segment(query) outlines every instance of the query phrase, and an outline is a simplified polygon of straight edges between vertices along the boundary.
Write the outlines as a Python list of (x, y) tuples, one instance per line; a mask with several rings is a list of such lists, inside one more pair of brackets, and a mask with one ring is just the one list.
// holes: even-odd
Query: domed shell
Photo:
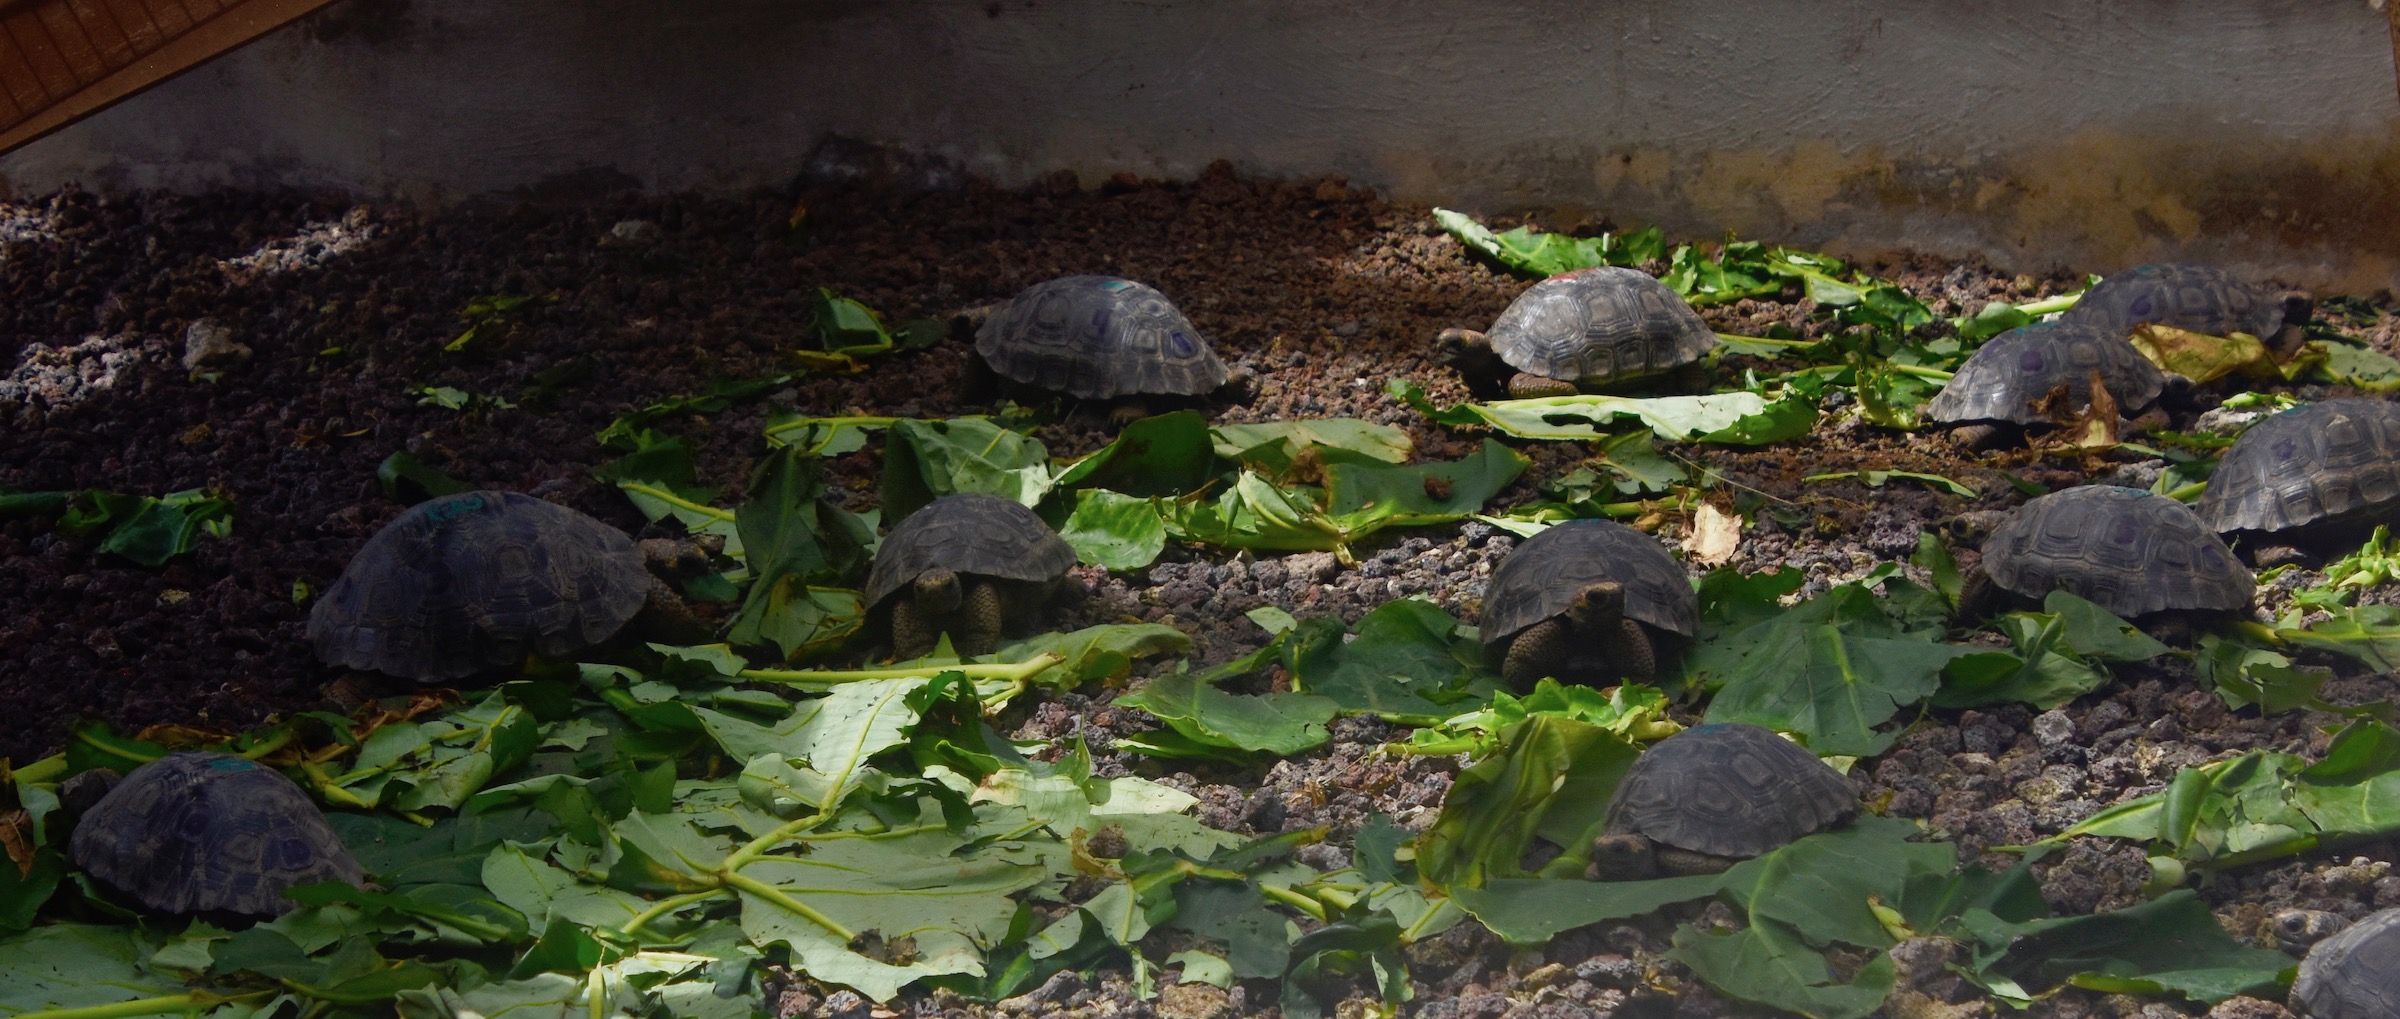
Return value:
[(2389, 1019), (2400, 1014), (2400, 909), (2385, 909), (2370, 915), (2314, 946), (2300, 964), (2290, 997), (2294, 1010), (2316, 1019)]
[(1762, 727), (1731, 722), (1697, 725), (1645, 749), (1621, 779), (1604, 819), (1607, 834), (1639, 834), (1664, 845), (1710, 855), (1751, 858), (1848, 819), (1859, 811), (1858, 795), (1847, 779), (1806, 750)]
[(78, 821), (68, 847), (75, 865), (154, 910), (169, 913), (228, 911), (261, 916), (279, 915), (296, 905), (283, 894), (290, 887), (329, 880), (360, 884), (364, 871), (307, 795), (285, 776), (240, 757), (214, 753), (176, 753), (135, 768)]
[(2230, 611), (2248, 607), (2255, 589), (2254, 577), (2190, 509), (2174, 499), (2128, 488), (2090, 484), (2031, 499), (1988, 537), (1982, 548), (1982, 567), (1996, 585), (2020, 595), (2039, 599), (2053, 590), (2064, 590), (2095, 603), (2117, 615), (2129, 618), (2167, 610)]
[(880, 546), (870, 571), (865, 597), (870, 606), (878, 604), (931, 569), (945, 568), (955, 572), (1032, 583), (1057, 580), (1077, 562), (1075, 551), (1028, 508), (1011, 500), (978, 493), (957, 493), (931, 502), (896, 525)]
[(1594, 583), (1613, 579), (1623, 585), (1625, 616), (1665, 631), (1689, 637), (1697, 631), (1698, 601), (1684, 568), (1654, 539), (1628, 526), (1601, 520), (1579, 520), (1556, 524), (1526, 539), (1495, 568), (1484, 595), (1480, 626), (1483, 643), (1489, 648), (1533, 625), (1566, 612), (1577, 593)]
[(1979, 348), (1927, 406), (1926, 418), (1939, 422), (2004, 421), (2030, 425), (2047, 420), (2033, 409), (2052, 389), (2064, 384), (2070, 406), (2079, 413), (2090, 406), (2090, 374), (2096, 370), (2120, 408), (2129, 411), (2151, 403), (2164, 387), (2164, 374), (2121, 336), (2110, 336), (2093, 327), (2051, 322), (2032, 324), (2004, 332)]
[(1646, 273), (1624, 267), (1596, 267), (1554, 275), (1523, 292), (1495, 321), (1488, 335), (1493, 349), (1509, 366), (1530, 374), (1563, 381), (1597, 384), (1667, 372), (1694, 362), (1719, 343), (1713, 331), (1682, 297)]
[(2400, 405), (2373, 398), (2348, 398), (2327, 401), (2274, 414), (2250, 426), (2223, 455), (2197, 505), (2200, 518), (2216, 532), (2285, 530), (2323, 521), (2400, 516)]
[(2092, 288), (2060, 317), (2065, 321), (2093, 327), (2120, 338), (2138, 324), (2155, 323), (2215, 336), (2243, 333), (2271, 341), (2284, 325), (2285, 308), (2277, 298), (2214, 267), (2188, 264), (2157, 264), (2141, 266), (2108, 276)]
[(977, 332), (976, 350), (997, 373), (1015, 381), (1088, 399), (1104, 399), (1133, 394), (1196, 395), (1215, 390), (1227, 380), (1228, 370), (1196, 327), (1156, 288), (1117, 277), (1078, 275), (1049, 280), (1027, 288), (987, 319)]
[(557, 658), (605, 640), (632, 618), (645, 602), (651, 581), (634, 542), (622, 532), (580, 513), (521, 493), (486, 490), (444, 496), (414, 506), (372, 536), (312, 608), (307, 631), (320, 659), (333, 666), (375, 671), (425, 682), (448, 680), (520, 661), (530, 652)]

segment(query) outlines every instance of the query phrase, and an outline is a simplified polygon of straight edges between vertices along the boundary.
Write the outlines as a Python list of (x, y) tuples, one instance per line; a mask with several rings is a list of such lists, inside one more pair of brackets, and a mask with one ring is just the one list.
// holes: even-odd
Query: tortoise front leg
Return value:
[(1004, 609), (998, 585), (990, 581), (978, 580), (967, 584), (956, 627), (952, 631), (954, 647), (962, 656), (987, 656), (999, 647), (1003, 629)]
[(919, 607), (916, 598), (910, 593), (904, 592), (893, 601), (890, 621), (892, 636), (892, 647), (895, 657), (903, 660), (923, 657), (935, 649), (941, 629), (938, 620)]
[(1510, 643), (1501, 664), (1501, 673), (1507, 682), (1520, 689), (1529, 687), (1539, 679), (1548, 676), (1555, 676), (1568, 655), (1571, 638), (1568, 625), (1564, 620), (1553, 618), (1538, 623), (1519, 632)]
[(1651, 682), (1655, 676), (1657, 664), (1656, 648), (1648, 633), (1641, 624), (1629, 618), (1620, 618), (1615, 626), (1601, 629), (1602, 653), (1622, 680), (1637, 682)]

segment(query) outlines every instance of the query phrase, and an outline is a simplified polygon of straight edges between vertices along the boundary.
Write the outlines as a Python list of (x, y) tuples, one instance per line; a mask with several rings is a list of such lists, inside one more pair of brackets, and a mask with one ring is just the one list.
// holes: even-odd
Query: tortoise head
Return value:
[(73, 816), (80, 816), (98, 804), (103, 797), (122, 781), (123, 775), (114, 769), (102, 767), (81, 772), (61, 782), (57, 791), (63, 809)]
[(2314, 945), (2350, 927), (2352, 922), (2339, 914), (2327, 911), (2304, 909), (2287, 909), (2278, 912), (2272, 917), (2273, 933), (2278, 946), (2288, 953), (2296, 956), (2303, 955)]
[(1588, 633), (1604, 627), (1614, 627), (1624, 614), (1624, 588), (1620, 582), (1609, 580), (1592, 583), (1576, 593), (1570, 601), (1566, 614), (1570, 622), (1580, 631)]
[(1439, 356), (1451, 364), (1462, 367), (1488, 367), (1490, 362), (1496, 359), (1488, 335), (1483, 332), (1455, 327), (1442, 329), (1437, 335), (1435, 345)]
[(913, 582), (911, 592), (915, 606), (920, 612), (936, 615), (944, 615), (956, 612), (962, 601), (962, 585), (957, 574), (950, 569), (937, 567), (923, 572)]
[(1650, 838), (1634, 833), (1615, 833), (1598, 836), (1592, 842), (1585, 876), (1588, 880), (1611, 881), (1644, 880), (1659, 876), (1656, 847)]
[(2282, 309), (2282, 325), (2276, 336), (2259, 337), (2279, 352), (2293, 350), (2304, 338), (2305, 327), (2314, 314), (2314, 296), (2304, 291), (2293, 290), (2281, 293), (2276, 298)]

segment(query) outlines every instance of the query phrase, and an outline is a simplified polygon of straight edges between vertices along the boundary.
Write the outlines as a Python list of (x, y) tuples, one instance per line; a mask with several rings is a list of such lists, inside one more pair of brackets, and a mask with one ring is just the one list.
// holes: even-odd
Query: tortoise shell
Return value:
[(977, 331), (976, 351), (998, 374), (1019, 382), (1091, 400), (1137, 394), (1196, 395), (1215, 390), (1227, 380), (1228, 370), (1199, 331), (1160, 291), (1140, 283), (1116, 277), (1081, 275), (1050, 280), (1028, 287), (987, 319)]
[(2155, 323), (2214, 336), (2239, 332), (2271, 341), (2285, 325), (2285, 307), (2279, 299), (2214, 267), (2184, 264), (2157, 264), (2141, 266), (2108, 276), (2090, 289), (2061, 317), (2064, 321), (2096, 328), (2120, 338), (2138, 324)]
[(1057, 581), (1077, 560), (1076, 552), (1030, 509), (1012, 500), (979, 493), (958, 493), (934, 500), (896, 525), (877, 550), (864, 594), (871, 607), (913, 584), (925, 572), (938, 568), (1004, 580), (1041, 584)]
[(2080, 413), (2090, 406), (2089, 376), (2096, 370), (2118, 406), (2129, 410), (2151, 403), (2165, 386), (2164, 374), (2125, 339), (2089, 326), (2052, 322), (2031, 324), (2002, 333), (1979, 348), (1927, 406), (1927, 419), (1939, 422), (2003, 421), (2031, 425), (2047, 421), (2034, 406), (2055, 388), (2064, 384), (2070, 407)]
[(1607, 834), (1639, 834), (1666, 846), (1722, 857), (1752, 858), (1806, 835), (1832, 827), (1858, 813), (1858, 796), (1848, 779), (1803, 748), (1762, 727), (1736, 723), (1708, 723), (1680, 732), (1646, 749), (1624, 774), (1610, 803), (1604, 822)]
[(362, 883), (363, 869), (301, 788), (278, 772), (234, 755), (189, 752), (168, 755), (134, 769), (78, 820), (68, 847), (76, 865), (151, 909), (169, 913), (226, 911), (263, 916), (279, 915), (296, 905), (283, 894), (290, 887), (328, 880)]
[(521, 660), (530, 652), (558, 658), (605, 640), (632, 618), (646, 601), (651, 581), (636, 546), (626, 534), (576, 511), (515, 492), (477, 491), (431, 499), (408, 510), (370, 538), (311, 610), (307, 632), (321, 660), (335, 666), (380, 672), (426, 682), (454, 679)]
[(2286, 410), (2255, 422), (2222, 456), (2196, 508), (2201, 519), (2214, 531), (2281, 531), (2324, 521), (2400, 516), (2400, 405), (2373, 398), (2347, 398)]
[(1537, 283), (1516, 298), (1495, 321), (1488, 335), (1493, 350), (1510, 367), (1536, 376), (1593, 385), (1663, 373), (1693, 363), (1719, 343), (1713, 331), (1682, 297), (1646, 273), (1624, 267), (1596, 267), (1559, 274)]
[(2296, 1012), (2318, 1019), (2385, 1019), (2400, 1015), (2400, 909), (2385, 909), (2372, 914), (2314, 946), (2300, 963), (2289, 999)]
[(1684, 568), (1655, 540), (1631, 527), (1603, 520), (1577, 520), (1554, 525), (1525, 540), (1495, 568), (1484, 595), (1480, 628), (1484, 646), (1493, 649), (1532, 625), (1565, 613), (1577, 593), (1594, 583), (1613, 579), (1624, 586), (1624, 616), (1658, 629), (1687, 637), (1697, 632), (1698, 601)]
[(2255, 589), (2254, 577), (2198, 516), (2175, 499), (2129, 488), (2088, 484), (2031, 499), (1988, 537), (1982, 547), (1982, 567), (1997, 586), (2025, 597), (2040, 598), (2053, 590), (2064, 590), (2095, 603), (2118, 616), (2130, 618), (2162, 611), (2231, 611), (2248, 607)]

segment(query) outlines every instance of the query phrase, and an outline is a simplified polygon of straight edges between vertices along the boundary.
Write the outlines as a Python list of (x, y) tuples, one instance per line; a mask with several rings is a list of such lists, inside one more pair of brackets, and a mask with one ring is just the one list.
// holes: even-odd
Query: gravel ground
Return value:
[[(0, 753), (20, 763), (57, 750), (75, 720), (236, 728), (318, 705), (331, 672), (307, 654), (298, 589), (323, 589), (367, 536), (401, 510), (375, 481), (376, 464), (399, 449), (472, 484), (535, 492), (638, 532), (642, 517), (587, 470), (613, 456), (591, 437), (618, 415), (711, 382), (779, 373), (822, 285), (904, 321), (1004, 298), (1030, 282), (1070, 272), (1116, 273), (1157, 284), (1258, 384), (1247, 403), (1208, 408), (1222, 422), (1351, 415), (1406, 428), (1427, 458), (1465, 455), (1481, 438), (1431, 427), (1381, 391), (1389, 376), (1418, 379), (1439, 403), (1467, 397), (1470, 385), (1431, 353), (1440, 327), (1486, 325), (1523, 284), (1466, 258), (1419, 207), (1389, 203), (1336, 179), (1259, 182), (1216, 169), (1189, 183), (1117, 180), (1089, 191), (1068, 180), (1007, 192), (908, 161), (833, 149), (794, 190), (739, 199), (610, 193), (604, 180), (434, 212), (295, 193), (101, 196), (73, 191), (0, 207), (0, 356), (0, 490), (99, 488), (149, 494), (206, 486), (234, 502), (234, 532), (154, 570), (104, 556), (40, 518), (0, 521)], [(2170, 657), (2062, 710), (1932, 711), (1888, 752), (1855, 768), (1869, 805), (1946, 831), (1967, 855), (2057, 832), (2105, 805), (2157, 790), (2177, 768), (2261, 747), (2320, 753), (2335, 715), (2232, 712)], [(1677, 449), (1776, 509), (1755, 514), (1733, 562), (1740, 568), (1799, 567), (1813, 592), (1908, 554), (1920, 533), (1964, 511), (2004, 509), (2021, 500), (1995, 466), (2055, 486), (2144, 468), (2110, 461), (1959, 460), (1944, 445), (1856, 424), (1833, 424), (1809, 439), (1763, 450)], [(1069, 623), (1140, 618), (1191, 630), (1202, 664), (1255, 649), (1267, 636), (1240, 615), (1262, 604), (1353, 619), (1386, 600), (1416, 594), (1468, 614), (1513, 538), (1473, 524), (1392, 533), (1344, 569), (1330, 554), (1243, 557), (1183, 548), (1138, 574), (1079, 571), (1095, 594)], [(1672, 924), (1653, 918), (1573, 932), (1539, 949), (1510, 950), (1470, 923), (1411, 949), (1425, 1019), (1744, 1014), (1658, 959)], [(1438, 808), (1456, 762), (1372, 754), (1396, 730), (1372, 719), (1339, 722), (1332, 747), (1255, 772), (1195, 771), (1104, 753), (1101, 767), (1151, 775), (1199, 795), (1210, 824), (1260, 834), (1330, 824), (1340, 839), (1308, 850), (1310, 863), (1341, 865), (1347, 836), (1376, 810), (1421, 827)], [(772, 411), (940, 416), (989, 410), (968, 382), (964, 345), (890, 356), (862, 376), (814, 379), (719, 414), (667, 421), (699, 450), (701, 482), (737, 488), (762, 449), (757, 432)], [(2400, 902), (2390, 843), (2374, 842), (2226, 875), (2202, 890), (2230, 930), (2258, 940), (2272, 911), (2297, 904), (2355, 915)], [(1272, 1011), (1272, 989), (1171, 985), (1157, 1002), (1134, 1001), (1120, 972), (1089, 985), (1070, 974), (992, 1009), (924, 995), (899, 1003), (914, 1011), (1206, 1019)], [(1979, 264), (1904, 253), (1868, 263), (1947, 314), (2066, 289), (2076, 277), (2010, 277)], [(2043, 892), (2062, 913), (2131, 905), (2148, 871), (2138, 850), (2091, 840), (2042, 864)], [(1011, 721), (1022, 738), (1107, 737), (1149, 727), (1095, 690), (1035, 704)], [(1942, 970), (1940, 946), (1911, 943), (1891, 1015), (1952, 1017), (1993, 1011)], [(1989, 493), (1975, 502), (1904, 485), (1804, 484), (1804, 475), (1867, 467), (1943, 473)], [(1814, 329), (1799, 301), (1747, 301), (1706, 312), (1720, 332)], [(2185, 1016), (2182, 1006), (2070, 990), (2033, 1010), (2052, 1016)], [(446, 355), (470, 300), (494, 293), (555, 297)], [(1589, 453), (1568, 443), (1524, 446), (1535, 465), (1500, 501), (1526, 500)], [(864, 1003), (802, 982), (778, 990), (784, 1015), (865, 1016)], [(1107, 440), (1094, 415), (1075, 415), (1038, 433), (1056, 455), (1078, 454)], [(868, 451), (836, 461), (835, 482), (856, 507), (872, 506), (876, 463)], [(421, 386), (448, 386), (517, 403), (463, 412), (419, 403)], [(2351, 703), (2391, 698), (2390, 676), (2345, 676), (2328, 693)], [(2211, 1015), (2279, 1016), (2281, 1006), (2236, 998)], [(2394, 320), (2387, 314), (2363, 332), (2389, 352)]]

